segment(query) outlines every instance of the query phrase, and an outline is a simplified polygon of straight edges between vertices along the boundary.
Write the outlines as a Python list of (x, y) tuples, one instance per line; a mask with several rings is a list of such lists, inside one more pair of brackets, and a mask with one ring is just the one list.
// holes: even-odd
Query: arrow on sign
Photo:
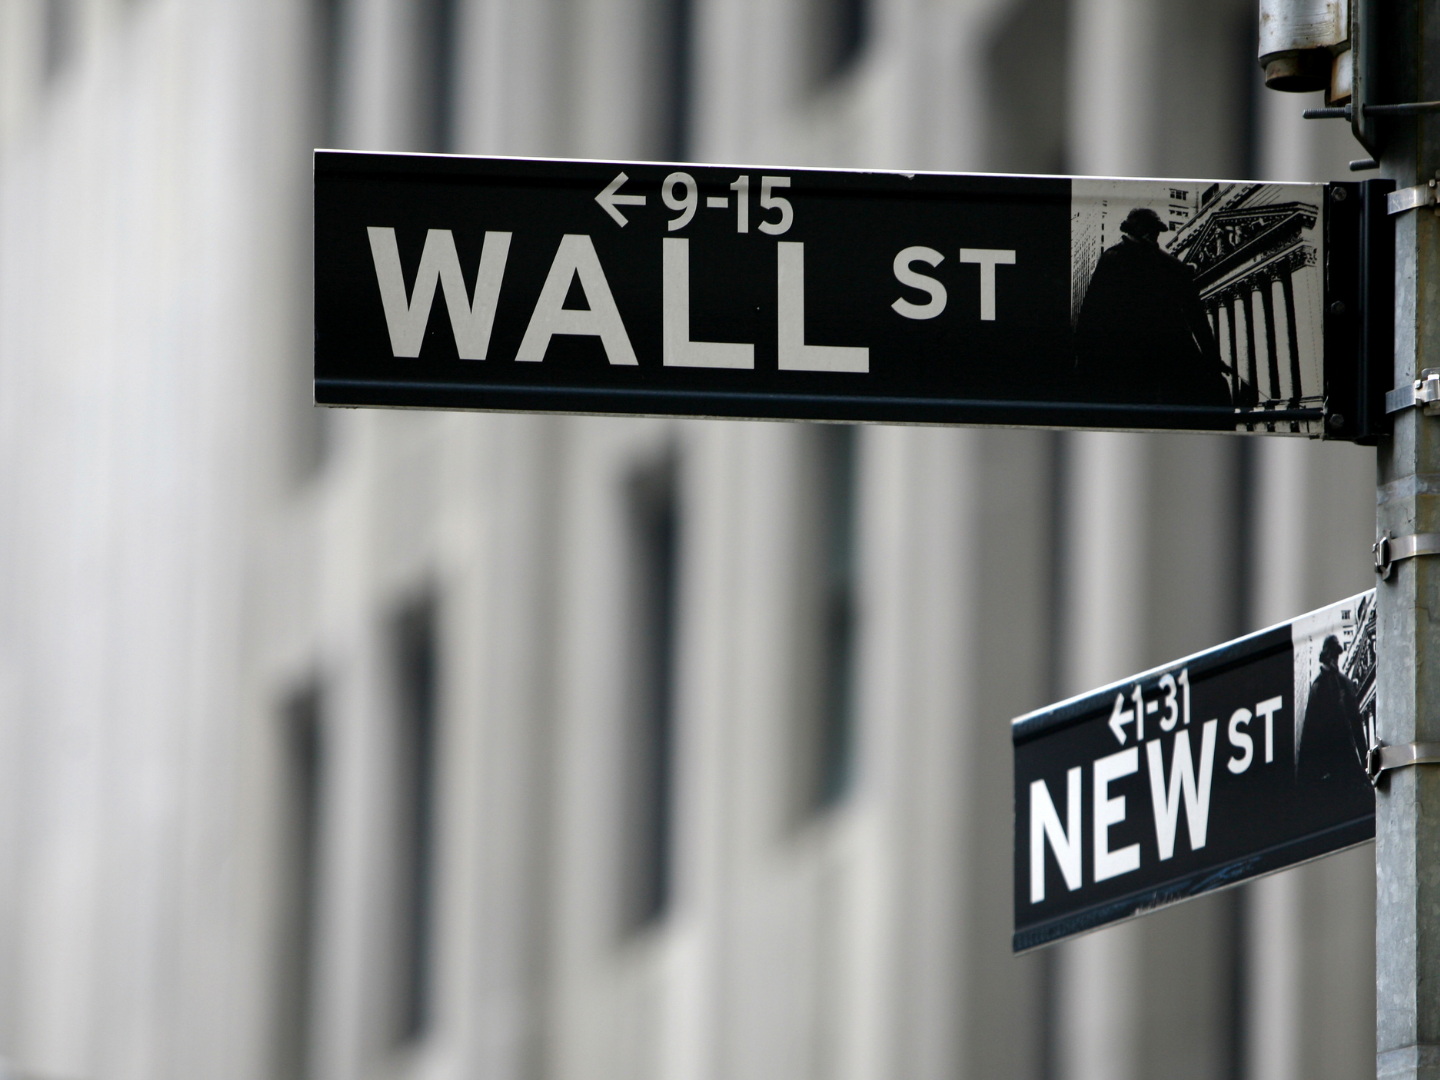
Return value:
[(595, 201), (623, 228), (628, 222), (627, 218), (620, 213), (616, 206), (644, 206), (647, 198), (642, 195), (623, 195), (617, 194), (618, 189), (628, 180), (627, 174), (622, 171), (595, 197)]
[(1123, 726), (1134, 721), (1135, 715), (1134, 710), (1125, 710), (1121, 708), (1125, 702), (1125, 694), (1117, 693), (1109, 722), (1109, 726), (1120, 744), (1125, 745), (1127, 734)]

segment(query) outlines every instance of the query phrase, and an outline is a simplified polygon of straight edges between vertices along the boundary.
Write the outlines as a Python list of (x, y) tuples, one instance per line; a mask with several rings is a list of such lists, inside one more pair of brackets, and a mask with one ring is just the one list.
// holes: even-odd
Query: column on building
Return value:
[(1270, 397), (1278, 402), (1283, 400), (1284, 395), (1281, 383), (1273, 294), (1273, 279), (1267, 274), (1257, 274), (1255, 284), (1255, 290), (1260, 300), (1265, 340)]
[(1299, 405), (1299, 390), (1303, 384), (1300, 366), (1300, 354), (1294, 292), (1291, 267), (1288, 263), (1279, 268), (1278, 274), (1284, 309), (1290, 384), (1292, 389), (1292, 400)]
[[(1211, 437), (1080, 434), (1066, 438), (1063, 691), (1072, 694), (1222, 641), (1237, 631), (1239, 448), (1234, 440)], [(1084, 0), (1072, 9), (1070, 161), (1076, 172), (1108, 175), (1160, 176), (1229, 173), (1243, 166), (1243, 135), (1236, 120), (1246, 89), (1230, 57), (1254, 11), (1239, 3), (1206, 10), (1148, 0)], [(1056, 972), (1056, 1075), (1071, 1080), (1132, 1080), (1148, 1076), (1201, 1077), (1227, 1074), (1236, 1055), (1236, 898), (1220, 893), (1061, 945)], [(1255, 357), (1250, 297), (1241, 293), (1247, 358)], [(1227, 313), (1233, 339), (1238, 334), (1233, 306)]]
[(1253, 294), (1247, 281), (1242, 280), (1237, 286), (1245, 328), (1246, 357), (1252, 385), (1255, 389), (1260, 402), (1267, 401), (1267, 395), (1262, 387), (1259, 362), (1256, 351), (1256, 338)]

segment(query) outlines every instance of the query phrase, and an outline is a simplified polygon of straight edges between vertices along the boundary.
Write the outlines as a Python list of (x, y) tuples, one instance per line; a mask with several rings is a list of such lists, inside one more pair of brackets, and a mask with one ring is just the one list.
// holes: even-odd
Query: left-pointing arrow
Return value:
[(617, 195), (618, 190), (628, 179), (627, 173), (621, 171), (594, 200), (623, 228), (629, 221), (616, 207), (621, 206), (644, 206), (647, 198), (642, 195)]
[(1125, 694), (1117, 693), (1109, 722), (1110, 728), (1120, 744), (1125, 745), (1127, 734), (1124, 726), (1135, 721), (1135, 714), (1133, 710), (1123, 710), (1122, 706), (1125, 702)]

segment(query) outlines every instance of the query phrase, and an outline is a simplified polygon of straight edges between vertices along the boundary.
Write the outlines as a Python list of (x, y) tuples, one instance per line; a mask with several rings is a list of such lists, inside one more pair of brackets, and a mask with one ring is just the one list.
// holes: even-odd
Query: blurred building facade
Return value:
[(1250, 0), (0, 0), (0, 1057), (17, 1076), (54, 1079), (525, 1080), (1343, 1078), (1373, 1069), (1373, 854), (1364, 848), (1020, 959), (1010, 956), (1010, 718), (1030, 708), (1369, 587), (1373, 467), (1370, 451), (1290, 440), (313, 410), (309, 404), (309, 149), (319, 147), (816, 165), (1286, 179), (1336, 179), (1354, 152), (1340, 128), (1300, 122), (1301, 99), (1259, 93)]

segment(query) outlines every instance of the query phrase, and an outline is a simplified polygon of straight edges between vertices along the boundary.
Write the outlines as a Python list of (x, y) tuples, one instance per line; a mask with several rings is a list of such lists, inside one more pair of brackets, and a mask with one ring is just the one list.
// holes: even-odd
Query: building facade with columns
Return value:
[(276, 1080), (936, 1078), (1324, 1080), (1373, 1069), (1373, 853), (1366, 847), (1018, 959), (1010, 955), (1010, 717), (1369, 587), (1373, 452), (1294, 439), (313, 410), (309, 405), (310, 149), (318, 147), (898, 168), (1309, 180), (1339, 178), (1353, 150), (1340, 127), (1301, 122), (1302, 99), (1259, 92), (1252, 3), (1211, 0), (0, 0), (0, 887), (0, 1072), (35, 1080)]

